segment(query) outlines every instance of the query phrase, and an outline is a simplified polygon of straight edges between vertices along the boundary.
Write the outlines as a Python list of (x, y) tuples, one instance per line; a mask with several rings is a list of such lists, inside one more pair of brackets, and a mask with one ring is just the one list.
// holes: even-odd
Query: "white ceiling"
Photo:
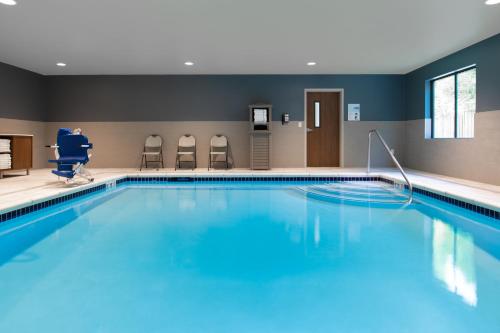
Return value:
[[(44, 74), (298, 74), (337, 74), (404, 73), (500, 32), (500, 5), (486, 6), (482, 0), (221, 0), (18, 0), (18, 6), (0, 5), (0, 61)], [(186, 67), (183, 63), (188, 60), (194, 61), (196, 66)], [(315, 61), (319, 64), (314, 67), (305, 66), (307, 61)], [(56, 62), (69, 63), (65, 68), (56, 67)]]

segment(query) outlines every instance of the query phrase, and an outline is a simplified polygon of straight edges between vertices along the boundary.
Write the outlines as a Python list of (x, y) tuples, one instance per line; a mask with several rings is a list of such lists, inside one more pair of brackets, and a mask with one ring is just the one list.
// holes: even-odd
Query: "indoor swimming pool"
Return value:
[[(345, 200), (333, 189), (328, 197), (304, 192), (304, 186), (314, 185), (318, 191), (325, 191), (324, 184), (303, 182), (213, 182), (163, 183), (127, 182), (0, 223), (0, 332), (413, 332), (500, 332), (500, 221), (416, 193), (412, 205)], [(390, 194), (360, 184), (360, 189), (373, 198), (387, 198)], [(355, 183), (341, 185), (352, 195), (358, 195)]]

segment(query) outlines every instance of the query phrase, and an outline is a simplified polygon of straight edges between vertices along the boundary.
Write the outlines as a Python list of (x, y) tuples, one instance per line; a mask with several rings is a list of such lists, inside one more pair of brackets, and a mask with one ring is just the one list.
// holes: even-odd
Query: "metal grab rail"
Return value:
[(406, 182), (408, 186), (409, 191), (409, 195), (407, 203), (411, 203), (413, 199), (413, 187), (406, 174), (394, 155), (392, 151), (378, 131), (378, 130), (374, 129), (369, 131), (368, 142), (368, 155), (367, 172), (370, 173), (371, 161), (371, 140), (372, 134), (376, 134), (376, 135), (380, 140), (386, 150), (401, 173)]

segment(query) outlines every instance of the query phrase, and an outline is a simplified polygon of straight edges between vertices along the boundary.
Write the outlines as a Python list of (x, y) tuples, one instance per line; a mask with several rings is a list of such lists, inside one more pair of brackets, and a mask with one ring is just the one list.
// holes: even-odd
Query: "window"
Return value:
[(314, 103), (314, 110), (315, 114), (314, 123), (315, 128), (319, 128), (320, 126), (320, 102), (316, 101)]
[(476, 107), (476, 68), (474, 67), (458, 71), (431, 81), (432, 125), (432, 138), (470, 138), (474, 137), (474, 118)]

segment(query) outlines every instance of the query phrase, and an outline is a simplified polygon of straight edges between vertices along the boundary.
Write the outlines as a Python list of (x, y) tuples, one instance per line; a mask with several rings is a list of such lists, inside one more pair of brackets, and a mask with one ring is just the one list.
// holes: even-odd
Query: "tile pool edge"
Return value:
[[(308, 175), (230, 175), (191, 175), (187, 176), (173, 175), (163, 175), (159, 176), (141, 175), (134, 174), (117, 176), (69, 189), (57, 194), (44, 197), (35, 200), (31, 200), (0, 210), (0, 223), (22, 216), (26, 214), (88, 194), (109, 188), (127, 182), (155, 182), (160, 183), (165, 182), (169, 182), (173, 183), (178, 182), (201, 182), (214, 181), (237, 182), (247, 181), (251, 182), (270, 181), (276, 182), (295, 181), (381, 181), (391, 184), (395, 184), (409, 188), (404, 183), (397, 179), (384, 175), (371, 174), (370, 176), (350, 175), (318, 175), (314, 176)], [(490, 205), (424, 186), (413, 184), (414, 192), (483, 215), (500, 221), (500, 209), (496, 207), (491, 207)]]

